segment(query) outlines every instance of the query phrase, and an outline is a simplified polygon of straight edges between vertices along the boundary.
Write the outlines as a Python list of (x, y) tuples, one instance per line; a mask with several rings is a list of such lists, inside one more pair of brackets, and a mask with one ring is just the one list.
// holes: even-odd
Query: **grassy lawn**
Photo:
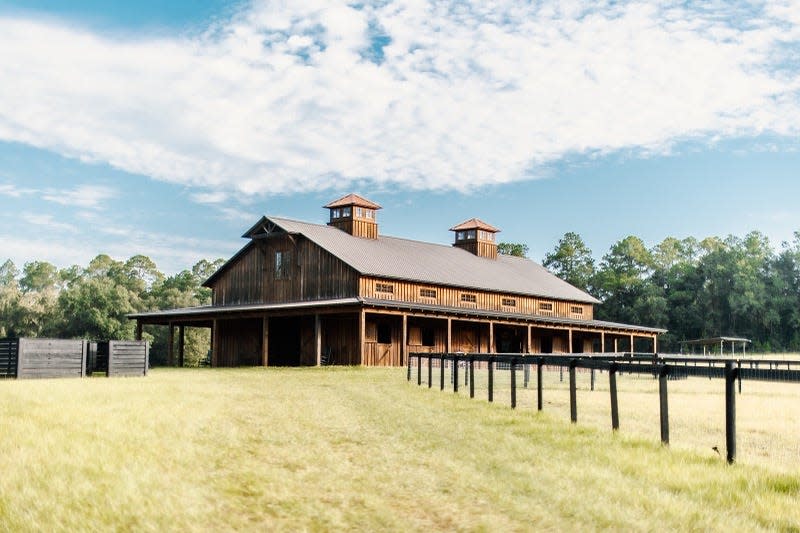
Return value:
[[(579, 425), (573, 426), (560, 405), (553, 403), (540, 415), (528, 406), (518, 410), (406, 383), (404, 369), (252, 369), (154, 370), (147, 378), (22, 381), (0, 381), (0, 530), (302, 530), (432, 530), (635, 529), (796, 529), (800, 527), (800, 470), (791, 468), (781, 471), (745, 463), (728, 468), (718, 456), (679, 448), (665, 449), (658, 444), (657, 403), (654, 408), (653, 437), (635, 432), (633, 409), (620, 398), (622, 432), (615, 435), (602, 422), (601, 391), (579, 393)], [(555, 403), (566, 396), (556, 383), (545, 397)], [(643, 404), (653, 393), (641, 391)]]

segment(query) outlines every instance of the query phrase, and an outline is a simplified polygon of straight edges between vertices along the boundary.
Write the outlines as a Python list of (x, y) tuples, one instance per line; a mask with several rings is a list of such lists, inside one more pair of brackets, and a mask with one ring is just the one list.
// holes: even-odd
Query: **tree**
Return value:
[(529, 250), (528, 245), (520, 243), (516, 243), (500, 242), (498, 245), (498, 253), (500, 254), (513, 256), (520, 257), (527, 257)]
[[(631, 323), (643, 323), (642, 318), (652, 314), (647, 309), (653, 307), (663, 295), (657, 288), (648, 287), (650, 274), (654, 265), (652, 255), (640, 238), (633, 236), (629, 236), (614, 244), (602, 260), (599, 269), (592, 282), (597, 294), (604, 302), (597, 314), (602, 318)], [(650, 306), (642, 306), (646, 295)], [(657, 307), (661, 307), (660, 302)]]
[(573, 232), (568, 232), (560, 239), (553, 252), (546, 254), (542, 265), (549, 269), (557, 276), (571, 284), (585, 291), (589, 291), (591, 287), (591, 281), (595, 273), (595, 266), (591, 251), (586, 245), (578, 234)]

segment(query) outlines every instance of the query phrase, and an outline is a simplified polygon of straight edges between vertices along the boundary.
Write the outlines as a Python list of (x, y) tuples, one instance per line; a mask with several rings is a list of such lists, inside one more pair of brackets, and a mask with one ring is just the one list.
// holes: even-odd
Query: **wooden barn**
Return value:
[[(329, 210), (329, 223), (324, 225), (268, 216), (262, 217), (243, 236), (249, 242), (203, 284), (214, 291), (211, 306), (134, 314), (139, 339), (144, 323), (169, 326), (169, 362), (181, 361), (184, 327), (211, 327), (211, 365), (220, 367), (246, 365), (293, 366), (329, 364), (383, 366), (404, 366), (408, 352), (573, 353), (657, 350), (657, 338), (663, 329), (599, 321), (592, 318), (597, 299), (554, 276), (540, 265), (528, 259), (497, 254), (496, 228), (474, 217), (453, 227), (453, 245), (443, 245), (380, 235), (377, 214), (380, 206), (353, 193), (323, 206)], [(176, 328), (178, 333), (177, 354), (172, 353)]]

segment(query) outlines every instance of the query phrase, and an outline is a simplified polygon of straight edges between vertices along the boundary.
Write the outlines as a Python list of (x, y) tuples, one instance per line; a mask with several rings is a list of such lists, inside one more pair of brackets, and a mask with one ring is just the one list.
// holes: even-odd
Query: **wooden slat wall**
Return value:
[[(291, 240), (288, 236), (278, 236), (256, 242), (224, 273), (217, 279), (212, 288), (214, 305), (234, 305), (260, 303), (278, 303), (351, 297), (356, 295), (358, 274), (340, 260), (300, 235)], [(276, 251), (289, 251), (292, 256), (292, 271), (288, 279), (275, 279), (275, 255)]]
[(87, 342), (83, 340), (38, 339), (20, 338), (19, 343), (18, 370), (17, 378), (45, 378), (68, 377), (85, 377), (86, 368)]
[(322, 316), (322, 345), (328, 356), (330, 364), (343, 365), (361, 365), (360, 354), (360, 349), (358, 345), (358, 314), (347, 316)]
[[(592, 304), (554, 300), (524, 296), (422, 284), (376, 278), (362, 277), (359, 283), (359, 297), (385, 299), (407, 302), (445, 306), (471, 308), (495, 311), (517, 313), (541, 316), (550, 316), (589, 320), (593, 319), (593, 308)], [(472, 294), (476, 295), (476, 303), (472, 304), (461, 302), (461, 293)], [(437, 292), (437, 298), (428, 298), (420, 296), (420, 289), (431, 289)], [(393, 293), (380, 292), (376, 290), (376, 283), (392, 285)], [(539, 303), (550, 303), (554, 307), (552, 312), (540, 311)], [(515, 300), (515, 307), (501, 305), (504, 298)], [(572, 313), (572, 307), (579, 307), (583, 310), (582, 314)]]
[(217, 326), (219, 330), (217, 337), (218, 345), (214, 348), (217, 353), (216, 367), (255, 366), (261, 365), (263, 336), (262, 331), (263, 323), (261, 318), (250, 318), (248, 319), (226, 320), (217, 320)]
[(144, 376), (147, 374), (149, 362), (149, 346), (147, 341), (109, 341), (108, 356), (108, 367), (107, 374), (109, 377), (118, 376)]
[(0, 340), (0, 378), (16, 378), (17, 372), (17, 361), (18, 339), (7, 339), (5, 340)]

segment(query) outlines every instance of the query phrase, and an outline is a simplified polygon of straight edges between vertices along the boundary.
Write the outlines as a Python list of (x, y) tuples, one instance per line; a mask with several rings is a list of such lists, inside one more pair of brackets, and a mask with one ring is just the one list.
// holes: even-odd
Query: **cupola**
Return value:
[(349, 194), (324, 206), (330, 210), (330, 220), (328, 224), (354, 236), (372, 239), (378, 239), (377, 210), (381, 209), (381, 206), (355, 194)]
[(497, 244), (495, 240), (495, 236), (500, 230), (476, 218), (472, 218), (457, 225), (449, 229), (455, 233), (455, 241), (452, 246), (464, 249), (478, 256), (493, 259), (497, 259)]

